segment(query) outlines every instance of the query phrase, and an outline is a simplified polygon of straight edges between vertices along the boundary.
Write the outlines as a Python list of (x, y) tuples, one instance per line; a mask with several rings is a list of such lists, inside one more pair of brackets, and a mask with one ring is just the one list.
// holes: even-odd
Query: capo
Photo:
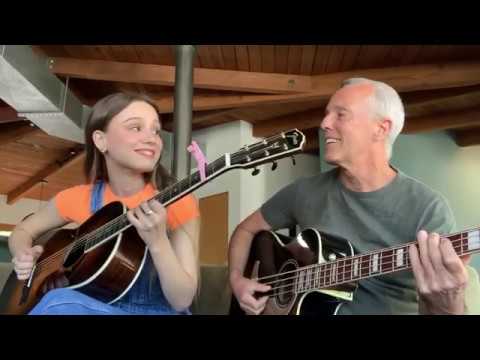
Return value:
[(187, 151), (191, 153), (195, 159), (197, 163), (197, 167), (200, 173), (200, 178), (203, 182), (206, 178), (206, 169), (207, 163), (205, 155), (203, 153), (196, 142), (196, 141), (193, 140), (191, 144), (187, 147)]

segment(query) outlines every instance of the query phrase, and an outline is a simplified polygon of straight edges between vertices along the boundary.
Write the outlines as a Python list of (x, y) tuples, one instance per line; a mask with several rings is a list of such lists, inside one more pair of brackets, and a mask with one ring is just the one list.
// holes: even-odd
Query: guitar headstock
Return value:
[(238, 151), (231, 154), (231, 165), (238, 166), (245, 168), (251, 168), (264, 163), (273, 162), (278, 159), (290, 156), (302, 151), (306, 141), (305, 135), (300, 131), (296, 129), (292, 129), (267, 138), (260, 142), (250, 145), (245, 146)]

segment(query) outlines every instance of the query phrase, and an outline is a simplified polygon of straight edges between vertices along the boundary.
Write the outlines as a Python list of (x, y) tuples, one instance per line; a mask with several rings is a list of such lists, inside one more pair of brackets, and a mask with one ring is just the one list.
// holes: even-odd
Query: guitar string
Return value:
[[(333, 270), (327, 268), (316, 273), (321, 276), (318, 282), (324, 282), (319, 288), (322, 288), (351, 283), (365, 278), (382, 275), (411, 268), (409, 253), (405, 252), (405, 258), (401, 260), (407, 264), (395, 268), (394, 261), (390, 262), (382, 262), (381, 266), (384, 267), (392, 265), (391, 270), (372, 273), (370, 270), (370, 266), (371, 260), (362, 261), (362, 263), (359, 267), (360, 274), (362, 274), (363, 270), (369, 270), (368, 275), (360, 275), (356, 280), (351, 274), (352, 272), (351, 265), (348, 270), (343, 267), (343, 274), (342, 281), (338, 281), (339, 274), (338, 271), (339, 267), (337, 267), (335, 277), (338, 280), (334, 280), (329, 283), (325, 280), (332, 279)], [(307, 277), (305, 274), (300, 281), (297, 276), (282, 278), (274, 281), (263, 283), (261, 284), (269, 285), (286, 282), (292, 280), (291, 282), (284, 285), (272, 287), (268, 292), (297, 285), (296, 287), (302, 289), (308, 285), (314, 284), (315, 278)], [(305, 268), (300, 268), (295, 270), (275, 275), (273, 276), (283, 275), (287, 273), (300, 273), (301, 271), (305, 271)], [(454, 244), (453, 248), (456, 250), (462, 249), (463, 245)], [(321, 264), (316, 264), (315, 267), (326, 266), (332, 265), (332, 263), (325, 263)], [(350, 274), (350, 279), (345, 281), (345, 274)], [(383, 257), (388, 260), (391, 257), (395, 257), (395, 255)], [(465, 239), (457, 239), (451, 243), (464, 240)], [(281, 295), (282, 293), (271, 296)], [(366, 267), (362, 266), (366, 263)], [(286, 293), (292, 292), (291, 290)], [(310, 289), (305, 289), (305, 291)]]

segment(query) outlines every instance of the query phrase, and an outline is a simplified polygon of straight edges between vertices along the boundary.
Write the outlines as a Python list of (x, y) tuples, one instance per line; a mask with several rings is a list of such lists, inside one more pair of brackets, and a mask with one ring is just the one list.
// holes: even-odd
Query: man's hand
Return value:
[(442, 238), (436, 233), (429, 234), (422, 229), (417, 235), (418, 245), (418, 250), (415, 245), (411, 245), (409, 249), (410, 260), (415, 278), (419, 295), (419, 310), (420, 314), (464, 314), (465, 310), (465, 290), (468, 279), (468, 274), (465, 265), (469, 260), (470, 256), (459, 257), (453, 248), (452, 244), (449, 239)]

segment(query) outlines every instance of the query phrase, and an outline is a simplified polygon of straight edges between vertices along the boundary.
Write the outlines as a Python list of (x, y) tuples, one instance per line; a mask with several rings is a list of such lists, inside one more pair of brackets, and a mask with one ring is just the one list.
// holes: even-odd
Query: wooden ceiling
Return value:
[[(327, 101), (343, 79), (352, 76), (362, 76), (385, 81), (398, 89), (405, 103), (407, 116), (404, 133), (416, 133), (435, 130), (449, 130), (459, 146), (480, 145), (480, 46), (428, 45), (197, 45), (195, 55), (194, 70), (193, 130), (237, 120), (252, 122), (255, 136), (264, 136), (295, 127), (303, 130), (307, 135), (307, 152), (318, 153), (318, 128)], [(33, 47), (36, 52), (50, 58), (50, 70), (62, 80), (69, 76), (72, 90), (84, 104), (92, 105), (102, 97), (115, 91), (128, 90), (147, 92), (156, 100), (161, 110), (164, 126), (171, 130), (172, 122), (175, 64), (174, 47), (164, 45), (41, 45)], [(12, 203), (23, 197), (35, 199), (48, 199), (62, 189), (85, 181), (82, 173), (83, 155), (81, 146), (69, 141), (49, 136), (17, 116), (16, 111), (0, 100), (0, 167), (2, 171), (0, 193), (7, 195), (8, 202)]]

